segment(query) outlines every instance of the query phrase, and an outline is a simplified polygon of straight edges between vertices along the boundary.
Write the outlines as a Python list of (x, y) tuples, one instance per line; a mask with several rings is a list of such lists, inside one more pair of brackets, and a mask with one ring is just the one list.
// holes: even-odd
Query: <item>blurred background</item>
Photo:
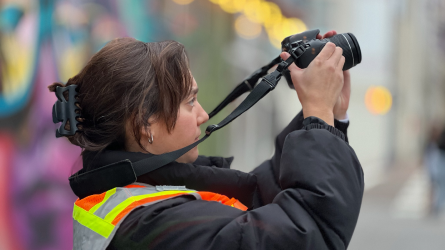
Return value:
[[(67, 140), (54, 138), (57, 126), (52, 123), (51, 110), (56, 98), (46, 87), (56, 81), (65, 82), (80, 71), (90, 57), (113, 38), (127, 36), (150, 42), (172, 39), (184, 44), (189, 55), (192, 71), (200, 87), (199, 101), (209, 113), (245, 77), (270, 61), (279, 54), (281, 41), (284, 37), (310, 29), (320, 29), (322, 34), (330, 30), (353, 33), (360, 43), (363, 59), (361, 64), (351, 70), (352, 88), (349, 116), (351, 124), (348, 133), (350, 141), (362, 164), (365, 175), (366, 189), (360, 218), (349, 249), (444, 249), (445, 241), (444, 189), (445, 175), (445, 148), (443, 132), (445, 119), (445, 0), (140, 0), (0, 0), (0, 200), (0, 249), (72, 249), (72, 205), (76, 198), (70, 190), (67, 179), (72, 173), (73, 166), (79, 161), (80, 149), (69, 144)], [(272, 155), (274, 138), (301, 109), (296, 93), (283, 80), (277, 88), (242, 116), (199, 146), (201, 155), (236, 156), (232, 167), (249, 172)], [(208, 123), (217, 123), (239, 104), (244, 95)]]

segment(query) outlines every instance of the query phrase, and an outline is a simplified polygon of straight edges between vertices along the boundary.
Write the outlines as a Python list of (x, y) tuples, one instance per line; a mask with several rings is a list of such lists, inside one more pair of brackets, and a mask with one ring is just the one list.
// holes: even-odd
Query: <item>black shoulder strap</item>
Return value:
[(281, 62), (281, 58), (279, 56), (273, 60), (268, 64), (257, 70), (241, 82), (214, 110), (209, 113), (209, 118), (212, 118), (214, 116), (230, 103), (246, 92), (252, 91), (260, 78), (264, 77), (271, 68)]
[(250, 108), (275, 87), (269, 84), (267, 81), (263, 80), (246, 98), (233, 112), (218, 124), (207, 126), (206, 133), (201, 139), (190, 145), (175, 151), (159, 155), (152, 156), (133, 163), (128, 160), (117, 162), (85, 173), (83, 169), (69, 178), (71, 188), (76, 195), (81, 199), (92, 194), (99, 194), (118, 186), (126, 186), (136, 181), (137, 177), (153, 171), (172, 162), (198, 145), (209, 137), (211, 133), (222, 128), (228, 124)]
[(174, 161), (181, 156), (205, 140), (210, 136), (212, 132), (216, 131), (224, 127), (249, 109), (273, 89), (277, 85), (270, 85), (267, 81), (263, 80), (246, 98), (235, 110), (224, 119), (220, 123), (208, 126), (206, 130), (206, 135), (199, 140), (192, 144), (188, 146), (178, 150), (164, 154), (160, 155), (153, 156), (149, 158), (141, 160), (137, 162), (133, 163), (134, 170), (136, 175), (139, 176), (155, 170), (169, 163)]

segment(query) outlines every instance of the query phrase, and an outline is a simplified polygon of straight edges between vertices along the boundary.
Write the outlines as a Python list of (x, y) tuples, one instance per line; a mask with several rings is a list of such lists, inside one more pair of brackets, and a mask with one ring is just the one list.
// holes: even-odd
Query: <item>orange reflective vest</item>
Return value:
[(198, 199), (210, 201), (215, 201), (244, 211), (248, 208), (234, 198), (230, 199), (226, 196), (210, 192), (200, 192), (186, 188), (182, 186), (152, 186), (144, 184), (134, 184), (124, 187), (118, 187), (101, 194), (93, 195), (77, 200), (74, 205), (73, 214), (73, 230), (74, 234), (73, 241), (73, 249), (106, 249), (121, 223), (130, 212), (134, 209), (141, 206), (148, 206), (164, 200), (183, 195), (190, 195)]

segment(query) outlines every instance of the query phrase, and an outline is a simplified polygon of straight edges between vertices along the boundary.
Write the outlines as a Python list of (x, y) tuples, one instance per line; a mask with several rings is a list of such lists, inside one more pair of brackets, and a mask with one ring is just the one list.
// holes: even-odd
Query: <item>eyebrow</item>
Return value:
[(198, 93), (199, 89), (200, 88), (192, 88), (191, 93), (191, 95), (196, 95)]

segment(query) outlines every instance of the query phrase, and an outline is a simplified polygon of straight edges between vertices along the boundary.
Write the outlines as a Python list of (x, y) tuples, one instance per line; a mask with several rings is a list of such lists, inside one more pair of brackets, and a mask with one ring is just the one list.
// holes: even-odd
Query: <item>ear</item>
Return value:
[(150, 126), (146, 127), (142, 127), (140, 132), (143, 138), (144, 137), (150, 137), (151, 133), (152, 133), (151, 128)]
[(141, 134), (142, 136), (147, 138), (153, 135), (154, 136), (159, 129), (159, 122), (154, 119), (155, 118), (150, 117), (148, 122), (150, 125), (146, 127), (141, 128)]

